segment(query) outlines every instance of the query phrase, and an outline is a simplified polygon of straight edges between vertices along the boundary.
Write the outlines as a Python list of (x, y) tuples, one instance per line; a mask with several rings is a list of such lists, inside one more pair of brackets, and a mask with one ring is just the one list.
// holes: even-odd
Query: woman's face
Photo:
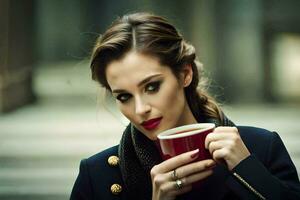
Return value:
[(185, 77), (190, 78), (190, 73), (187, 77), (186, 75), (192, 71), (182, 72), (180, 76), (182, 80), (177, 79), (169, 67), (161, 65), (157, 58), (131, 51), (122, 58), (122, 59), (113, 61), (107, 66), (106, 75), (107, 80), (113, 95), (116, 99), (118, 107), (123, 114), (134, 126), (151, 140), (157, 140), (157, 134), (165, 130), (182, 125), (195, 122), (195, 120), (191, 113), (186, 101), (184, 93), (184, 88), (187, 82)]

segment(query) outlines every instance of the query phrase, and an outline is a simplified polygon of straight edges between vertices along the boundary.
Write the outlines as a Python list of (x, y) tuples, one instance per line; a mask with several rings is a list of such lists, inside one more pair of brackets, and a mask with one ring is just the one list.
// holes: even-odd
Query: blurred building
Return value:
[(41, 62), (55, 62), (65, 60), (80, 60), (88, 58), (94, 40), (116, 17), (128, 12), (143, 11), (150, 11), (165, 16), (177, 26), (187, 39), (195, 45), (200, 59), (204, 64), (211, 79), (211, 89), (220, 99), (226, 102), (262, 102), (266, 101), (277, 102), (299, 102), (300, 96), (300, 91), (296, 86), (300, 79), (299, 49), (300, 17), (299, 10), (300, 4), (298, 0), (277, 1), (273, 0), (241, 0), (211, 1), (205, 0), (195, 1), (153, 1), (149, 0), (137, 1), (96, 0), (86, 1), (71, 1), (67, 0), (57, 1), (42, 1), (32, 0), (24, 2), (13, 0), (0, 0), (1, 44), (0, 49), (1, 57), (0, 80), (0, 108), (1, 112), (8, 111), (33, 101), (35, 96), (32, 90), (32, 79), (35, 69), (39, 67)]
[(35, 11), (33, 7), (33, 1), (23, 2), (1, 0), (0, 3), (0, 113), (3, 112), (12, 110), (26, 104), (31, 103), (34, 99), (34, 94), (32, 89), (33, 85), (34, 61), (35, 61), (34, 54), (35, 35), (34, 18), (33, 14)]

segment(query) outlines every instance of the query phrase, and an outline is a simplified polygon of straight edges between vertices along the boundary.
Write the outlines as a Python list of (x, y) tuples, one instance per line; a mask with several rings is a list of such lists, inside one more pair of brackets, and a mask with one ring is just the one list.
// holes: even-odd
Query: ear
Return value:
[(182, 79), (183, 87), (188, 87), (192, 81), (193, 77), (193, 72), (191, 64), (187, 64), (183, 67), (182, 72)]

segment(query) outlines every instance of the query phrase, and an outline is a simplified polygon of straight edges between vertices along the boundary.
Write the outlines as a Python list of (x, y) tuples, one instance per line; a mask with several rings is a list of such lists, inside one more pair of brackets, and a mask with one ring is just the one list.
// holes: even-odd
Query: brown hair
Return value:
[[(224, 117), (220, 108), (216, 102), (206, 91), (206, 80), (202, 77), (203, 71), (203, 67), (196, 57), (195, 49), (192, 45), (185, 41), (175, 28), (164, 18), (148, 13), (136, 13), (132, 14), (129, 14), (117, 19), (105, 33), (99, 37), (95, 45), (92, 53), (91, 62), (92, 78), (97, 81), (108, 90), (110, 89), (105, 76), (105, 71), (107, 66), (111, 61), (120, 59), (123, 56), (130, 50), (134, 50), (138, 52), (158, 57), (162, 65), (170, 66), (169, 67), (177, 78), (184, 65), (189, 64), (192, 66), (193, 74), (193, 78), (191, 84), (185, 88), (185, 95), (192, 112), (196, 119), (200, 119), (204, 116), (214, 118), (222, 124)], [(199, 80), (201, 81), (199, 85)]]

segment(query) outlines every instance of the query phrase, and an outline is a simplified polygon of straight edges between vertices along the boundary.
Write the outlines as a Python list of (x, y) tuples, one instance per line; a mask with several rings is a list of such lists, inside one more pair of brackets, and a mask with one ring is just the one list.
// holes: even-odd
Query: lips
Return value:
[(162, 117), (158, 117), (160, 118), (149, 119), (151, 120), (145, 121), (143, 122), (142, 125), (145, 129), (150, 130), (154, 129), (160, 124)]

